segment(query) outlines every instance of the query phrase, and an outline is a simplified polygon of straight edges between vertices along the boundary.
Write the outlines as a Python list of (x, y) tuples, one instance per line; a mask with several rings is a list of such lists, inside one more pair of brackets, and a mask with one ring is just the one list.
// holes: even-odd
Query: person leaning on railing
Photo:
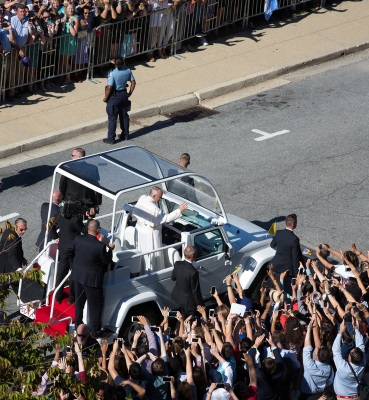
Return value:
[(11, 52), (10, 57), (7, 61), (7, 73), (8, 81), (6, 86), (10, 88), (8, 95), (8, 100), (12, 102), (15, 97), (20, 97), (13, 86), (21, 86), (24, 81), (24, 66), (18, 61), (18, 55), (22, 58), (25, 57), (24, 50), (31, 34), (36, 34), (35, 27), (31, 24), (26, 16), (26, 7), (22, 4), (18, 4), (16, 7), (16, 14), (11, 19), (11, 27), (15, 37), (15, 40), (12, 45), (17, 49)]
[(64, 10), (64, 17), (62, 21), (63, 35), (60, 40), (60, 49), (61, 63), (60, 67), (62, 67), (61, 73), (65, 73), (65, 79), (61, 83), (61, 85), (66, 85), (71, 83), (70, 70), (74, 68), (72, 66), (70, 63), (71, 57), (76, 56), (77, 46), (77, 36), (79, 28), (79, 20), (77, 15), (75, 9), (74, 3), (69, 3)]

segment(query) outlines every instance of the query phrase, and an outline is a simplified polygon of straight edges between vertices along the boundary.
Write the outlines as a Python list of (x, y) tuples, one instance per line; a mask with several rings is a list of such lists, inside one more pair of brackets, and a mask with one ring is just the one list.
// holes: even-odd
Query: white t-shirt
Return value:
[(335, 273), (343, 277), (343, 278), (346, 282), (350, 277), (355, 278), (355, 276), (351, 271), (346, 271), (346, 265), (335, 265), (334, 267)]

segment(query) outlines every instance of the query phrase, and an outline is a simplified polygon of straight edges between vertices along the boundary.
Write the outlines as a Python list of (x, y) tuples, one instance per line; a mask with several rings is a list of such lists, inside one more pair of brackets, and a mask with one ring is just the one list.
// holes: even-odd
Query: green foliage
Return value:
[[(0, 400), (44, 400), (49, 399), (50, 393), (42, 396), (33, 395), (32, 392), (37, 392), (43, 374), (48, 371), (49, 379), (55, 379), (53, 394), (54, 399), (58, 399), (63, 387), (67, 387), (78, 394), (82, 393), (89, 400), (95, 399), (95, 391), (98, 387), (99, 379), (99, 371), (97, 365), (97, 359), (90, 360), (90, 364), (86, 367), (88, 384), (78, 380), (74, 376), (64, 373), (58, 368), (50, 368), (52, 360), (45, 357), (54, 352), (56, 344), (63, 348), (68, 344), (72, 345), (73, 337), (69, 335), (53, 338), (44, 333), (44, 329), (50, 324), (38, 323), (23, 323), (19, 320), (7, 321), (5, 312), (1, 318), (5, 319), (0, 321)], [(0, 274), (0, 283), (16, 282), (25, 277), (32, 280), (40, 282), (43, 272), (35, 269), (29, 269), (24, 277), (24, 272), (17, 272), (6, 274)], [(10, 290), (2, 290), (0, 294), (0, 312), (4, 309), (6, 297), (10, 294)]]

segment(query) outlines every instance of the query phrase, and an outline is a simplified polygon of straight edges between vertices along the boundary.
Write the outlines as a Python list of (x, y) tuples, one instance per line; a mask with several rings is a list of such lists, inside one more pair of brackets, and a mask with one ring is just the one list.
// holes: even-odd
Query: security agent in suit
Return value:
[(88, 231), (87, 235), (77, 236), (75, 238), (65, 251), (65, 255), (70, 258), (73, 263), (72, 277), (71, 278), (74, 282), (75, 286), (76, 302), (76, 308), (75, 329), (82, 323), (84, 305), (88, 299), (90, 322), (89, 326), (91, 327), (93, 337), (101, 337), (104, 333), (101, 329), (101, 319), (103, 303), (103, 288), (102, 290), (105, 269), (112, 262), (112, 251), (114, 244), (110, 243), (108, 251), (105, 244), (99, 241), (96, 237), (100, 228), (100, 222), (92, 219), (88, 225)]
[[(55, 288), (59, 285), (66, 276), (71, 268), (71, 263), (69, 257), (65, 255), (65, 250), (74, 239), (77, 236), (83, 234), (87, 234), (88, 230), (87, 226), (89, 222), (95, 215), (95, 211), (92, 207), (89, 212), (86, 212), (87, 219), (86, 226), (83, 222), (83, 215), (66, 215), (61, 214), (58, 220), (59, 232), (59, 242), (58, 246), (59, 254), (59, 260)], [(73, 282), (69, 278), (69, 304), (73, 304), (75, 300), (75, 296)], [(55, 299), (59, 304), (62, 300), (63, 292), (61, 288), (55, 295)]]
[(300, 241), (293, 231), (297, 225), (297, 218), (296, 214), (291, 214), (286, 217), (286, 228), (283, 230), (278, 230), (271, 243), (270, 242), (270, 247), (276, 249), (276, 253), (270, 263), (274, 265), (274, 269), (277, 281), (278, 281), (281, 273), (287, 270), (289, 271), (285, 279), (285, 289), (290, 290), (291, 288), (290, 284), (291, 278), (297, 276), (300, 262), (303, 262), (303, 258), (300, 246)]
[[(0, 273), (6, 273), (15, 272), (22, 269), (23, 266), (27, 265), (27, 261), (24, 256), (22, 245), (22, 237), (27, 229), (27, 221), (22, 218), (17, 218), (14, 224), (14, 229), (6, 229), (1, 236), (0, 243)], [(18, 287), (18, 283), (12, 283), (11, 285), (15, 293), (17, 293)], [(9, 288), (9, 284), (0, 284), (0, 290), (4, 290)]]
[(62, 201), (62, 193), (58, 190), (54, 190), (52, 197), (52, 202), (50, 218), (55, 218), (56, 224), (54, 224), (50, 227), (48, 227), (48, 217), (49, 203), (43, 203), (41, 207), (41, 231), (36, 242), (36, 246), (39, 247), (39, 252), (43, 251), (46, 229), (48, 229), (47, 243), (48, 242), (59, 239), (59, 236), (57, 232), (58, 227), (57, 224), (60, 215), (60, 209), (59, 205)]
[[(102, 195), (83, 185), (69, 178), (62, 176), (60, 180), (59, 187), (60, 190), (64, 199), (71, 193), (75, 194), (78, 199), (90, 199), (94, 205), (100, 206), (102, 203)], [(99, 184), (100, 177), (97, 167), (82, 160), (78, 164), (78, 170), (81, 177), (88, 181), (97, 185)], [(71, 154), (72, 160), (76, 160), (85, 157), (86, 153), (84, 149), (79, 147), (74, 149)]]
[(201, 292), (199, 278), (199, 274), (192, 264), (192, 263), (196, 258), (196, 248), (193, 246), (187, 246), (184, 251), (185, 261), (177, 261), (174, 266), (171, 278), (176, 283), (171, 295), (171, 299), (178, 305), (182, 314), (186, 318), (187, 316), (195, 313), (198, 305), (203, 306), (204, 304)]
[[(121, 130), (120, 139), (125, 140), (129, 140), (129, 119), (128, 112), (130, 109), (131, 104), (129, 98), (132, 94), (136, 85), (135, 79), (130, 69), (126, 67), (123, 58), (119, 57), (115, 57), (115, 68), (109, 76), (107, 84), (105, 88), (105, 96), (103, 101), (107, 103), (106, 110), (108, 117), (108, 138), (103, 139), (103, 142), (109, 144), (115, 144), (117, 118), (119, 114), (120, 126)], [(126, 89), (128, 80), (130, 83), (130, 89), (128, 94)]]

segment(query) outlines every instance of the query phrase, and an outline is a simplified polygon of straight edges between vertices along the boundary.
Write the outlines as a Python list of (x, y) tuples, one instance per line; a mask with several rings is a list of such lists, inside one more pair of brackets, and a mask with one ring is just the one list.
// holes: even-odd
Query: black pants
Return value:
[(93, 334), (101, 330), (101, 320), (103, 305), (103, 292), (102, 288), (98, 288), (86, 286), (78, 282), (74, 282), (75, 293), (76, 297), (76, 301), (75, 326), (76, 330), (79, 325), (83, 323), (83, 310), (87, 299), (88, 302), (88, 308), (90, 321), (89, 326)]
[[(66, 276), (68, 273), (71, 267), (71, 265), (69, 257), (66, 257), (62, 255), (59, 258), (57, 274), (56, 279), (55, 288), (59, 286), (59, 285)], [(75, 291), (73, 286), (73, 282), (69, 278), (69, 297), (70, 301), (74, 301), (75, 295)], [(62, 288), (55, 294), (55, 299), (57, 302), (61, 302), (63, 297), (63, 288)]]
[(118, 115), (120, 122), (120, 126), (123, 136), (128, 137), (129, 133), (129, 119), (128, 112), (130, 108), (130, 103), (128, 99), (128, 95), (126, 91), (114, 93), (108, 100), (106, 108), (106, 111), (108, 115), (108, 139), (114, 140), (116, 136), (116, 127)]

